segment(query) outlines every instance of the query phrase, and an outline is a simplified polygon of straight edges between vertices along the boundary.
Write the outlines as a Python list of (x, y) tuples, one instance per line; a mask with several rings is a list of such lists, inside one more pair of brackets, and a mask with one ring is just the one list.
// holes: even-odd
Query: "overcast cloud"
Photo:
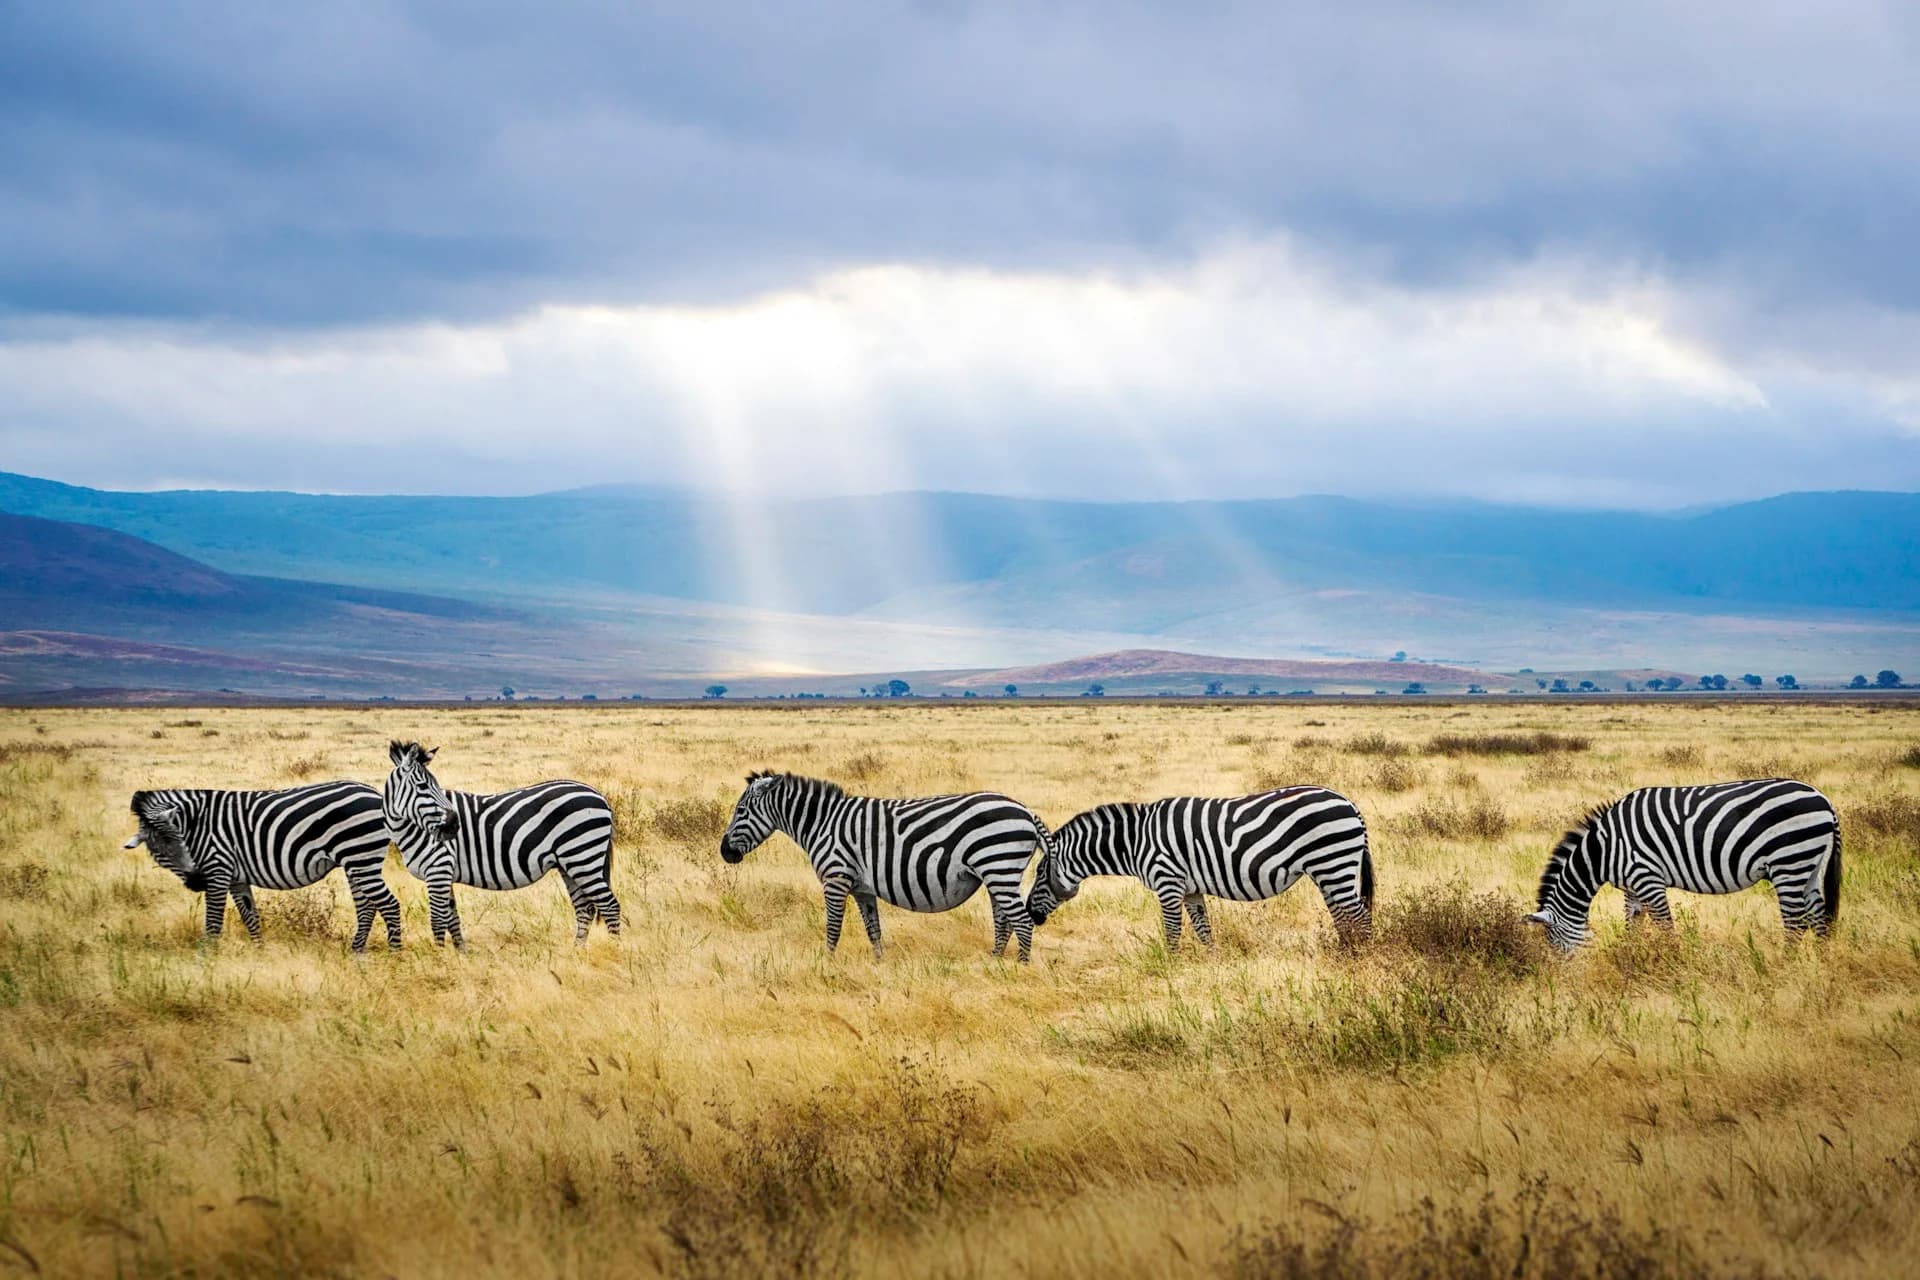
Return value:
[(508, 493), (610, 480), (836, 491), (915, 486), (1124, 497), (1351, 492), (1661, 506), (1822, 487), (1920, 488), (1920, 165), (1920, 11), (1904, 5), (1117, 5), (713, 6), (364, 3), (341, 6), (0, 4), (0, 467), (119, 488), (185, 485)]

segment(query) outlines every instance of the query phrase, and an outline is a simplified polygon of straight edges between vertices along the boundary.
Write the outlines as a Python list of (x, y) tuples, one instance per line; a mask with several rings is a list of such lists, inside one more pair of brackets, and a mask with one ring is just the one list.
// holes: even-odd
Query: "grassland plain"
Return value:
[[(1766, 702), (1743, 706), (970, 705), (965, 707), (129, 710), (0, 711), (0, 1271), (150, 1275), (835, 1274), (1622, 1275), (1914, 1273), (1920, 1259), (1920, 720), (1915, 708)], [(941, 917), (882, 910), (890, 951), (876, 963), (858, 940), (824, 956), (820, 897), (802, 855), (782, 838), (730, 869), (716, 839), (747, 768), (812, 772), (879, 795), (1004, 788), (1057, 824), (1094, 801), (1316, 782), (1347, 792), (1369, 818), (1379, 873), (1380, 939), (1358, 953), (1339, 949), (1310, 886), (1268, 904), (1215, 906), (1216, 952), (1164, 953), (1151, 900), (1137, 885), (1098, 881), (1038, 933), (1031, 967), (990, 959), (985, 901)], [(507, 896), (462, 891), (468, 954), (430, 947), (421, 886), (389, 866), (408, 912), (409, 948), (352, 959), (344, 885), (263, 897), (267, 940), (198, 947), (198, 902), (125, 840), (135, 786), (271, 786), (342, 775), (379, 783), (392, 736), (438, 743), (443, 782), (476, 790), (569, 774), (605, 788), (620, 821), (615, 873), (631, 932), (576, 949), (558, 883)], [(1806, 778), (1834, 797), (1846, 827), (1846, 910), (1831, 943), (1788, 942), (1765, 889), (1723, 899), (1680, 897), (1674, 937), (1626, 933), (1613, 890), (1597, 905), (1598, 943), (1571, 961), (1550, 960), (1517, 923), (1548, 848), (1588, 805), (1638, 785), (1778, 774)]]

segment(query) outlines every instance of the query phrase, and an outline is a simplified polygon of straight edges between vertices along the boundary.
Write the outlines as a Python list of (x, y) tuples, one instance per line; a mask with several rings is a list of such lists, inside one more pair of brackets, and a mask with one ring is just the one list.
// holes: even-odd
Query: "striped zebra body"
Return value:
[(140, 831), (123, 847), (130, 849), (145, 843), (157, 863), (180, 878), (191, 891), (205, 893), (205, 933), (212, 938), (222, 934), (226, 903), (230, 896), (250, 935), (258, 941), (262, 928), (252, 889), (294, 889), (317, 883), (338, 866), (344, 871), (356, 909), (353, 950), (363, 952), (376, 914), (385, 919), (389, 948), (401, 947), (399, 903), (381, 874), (389, 842), (379, 793), (362, 783), (339, 781), (275, 791), (155, 790), (134, 792), (131, 807)]
[(1554, 946), (1568, 952), (1586, 940), (1591, 901), (1603, 883), (1623, 889), (1629, 924), (1643, 914), (1664, 927), (1672, 925), (1667, 893), (1671, 888), (1706, 894), (1733, 893), (1767, 879), (1774, 886), (1785, 926), (1791, 932), (1810, 930), (1824, 936), (1839, 913), (1842, 855), (1839, 823), (1830, 800), (1809, 784), (1789, 779), (1763, 779), (1696, 786), (1643, 788), (1596, 809), (1560, 840), (1543, 873), (1531, 922), (1544, 926)]
[(1207, 895), (1249, 902), (1279, 895), (1305, 875), (1316, 883), (1343, 940), (1368, 938), (1372, 927), (1373, 869), (1365, 824), (1355, 806), (1343, 796), (1320, 787), (1299, 786), (1234, 798), (1170, 798), (1154, 802), (1107, 804), (1076, 816), (1054, 834), (1052, 850), (1043, 858), (1027, 903), (1036, 925), (1041, 924), (1092, 875), (1136, 876), (1159, 899), (1167, 948), (1178, 949), (1184, 907), (1201, 942), (1211, 945), (1212, 937), (1204, 902)]
[(465, 942), (451, 887), (457, 884), (493, 890), (524, 889), (557, 869), (563, 880), (576, 916), (576, 941), (583, 941), (596, 915), (614, 936), (620, 933), (621, 908), (609, 884), (614, 826), (612, 809), (603, 795), (583, 783), (559, 779), (493, 795), (444, 790), (427, 767), (434, 754), (415, 743), (390, 744), (392, 765), (383, 800), (386, 818), (407, 870), (428, 886), (431, 924), (436, 944), (446, 939), (462, 949)]
[(1010, 933), (1017, 938), (1022, 962), (1031, 954), (1031, 923), (1018, 891), (1029, 861), (1048, 839), (1044, 825), (1027, 807), (1004, 795), (987, 792), (919, 799), (882, 799), (850, 796), (832, 782), (785, 774), (755, 773), (749, 779), (721, 842), (722, 857), (736, 864), (778, 830), (801, 845), (822, 885), (826, 909), (826, 939), (829, 952), (838, 946), (848, 896), (856, 901), (876, 958), (882, 951), (878, 901), (922, 912), (944, 912), (963, 904), (984, 886), (992, 904), (995, 955), (1003, 954)]

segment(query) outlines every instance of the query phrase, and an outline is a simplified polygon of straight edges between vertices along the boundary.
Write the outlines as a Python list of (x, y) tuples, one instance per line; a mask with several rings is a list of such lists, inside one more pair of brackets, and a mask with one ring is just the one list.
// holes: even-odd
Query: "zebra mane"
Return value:
[(1536, 898), (1536, 910), (1546, 909), (1549, 889), (1559, 878), (1572, 854), (1580, 845), (1596, 823), (1612, 806), (1612, 802), (1602, 802), (1591, 807), (1578, 823), (1565, 833), (1552, 852), (1540, 878)]
[(151, 792), (144, 790), (137, 790), (133, 793), (130, 807), (131, 812), (137, 816), (144, 816), (144, 806), (151, 797)]
[(824, 793), (832, 797), (840, 797), (847, 794), (840, 785), (831, 781), (788, 772), (779, 772), (768, 770), (757, 770), (747, 775), (746, 781), (750, 785), (762, 780), (771, 780), (792, 784), (808, 789)]

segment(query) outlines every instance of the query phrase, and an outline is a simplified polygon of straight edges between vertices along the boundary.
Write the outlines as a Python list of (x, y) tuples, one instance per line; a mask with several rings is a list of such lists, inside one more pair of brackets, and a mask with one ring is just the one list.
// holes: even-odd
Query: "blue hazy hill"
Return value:
[(1056, 625), (1124, 615), (1130, 597), (1164, 620), (1249, 591), (1391, 588), (1459, 598), (1604, 607), (1920, 610), (1920, 495), (1866, 492), (1802, 493), (1685, 514), (1577, 511), (1477, 504), (1411, 504), (1316, 496), (1272, 501), (1089, 503), (938, 493), (734, 502), (706, 495), (612, 486), (515, 498), (346, 496), (230, 491), (109, 492), (0, 472), (0, 511), (116, 529), (229, 572), (452, 594), (623, 593), (831, 614), (910, 611), (916, 601), (963, 597), (1013, 620), (1039, 609)]

